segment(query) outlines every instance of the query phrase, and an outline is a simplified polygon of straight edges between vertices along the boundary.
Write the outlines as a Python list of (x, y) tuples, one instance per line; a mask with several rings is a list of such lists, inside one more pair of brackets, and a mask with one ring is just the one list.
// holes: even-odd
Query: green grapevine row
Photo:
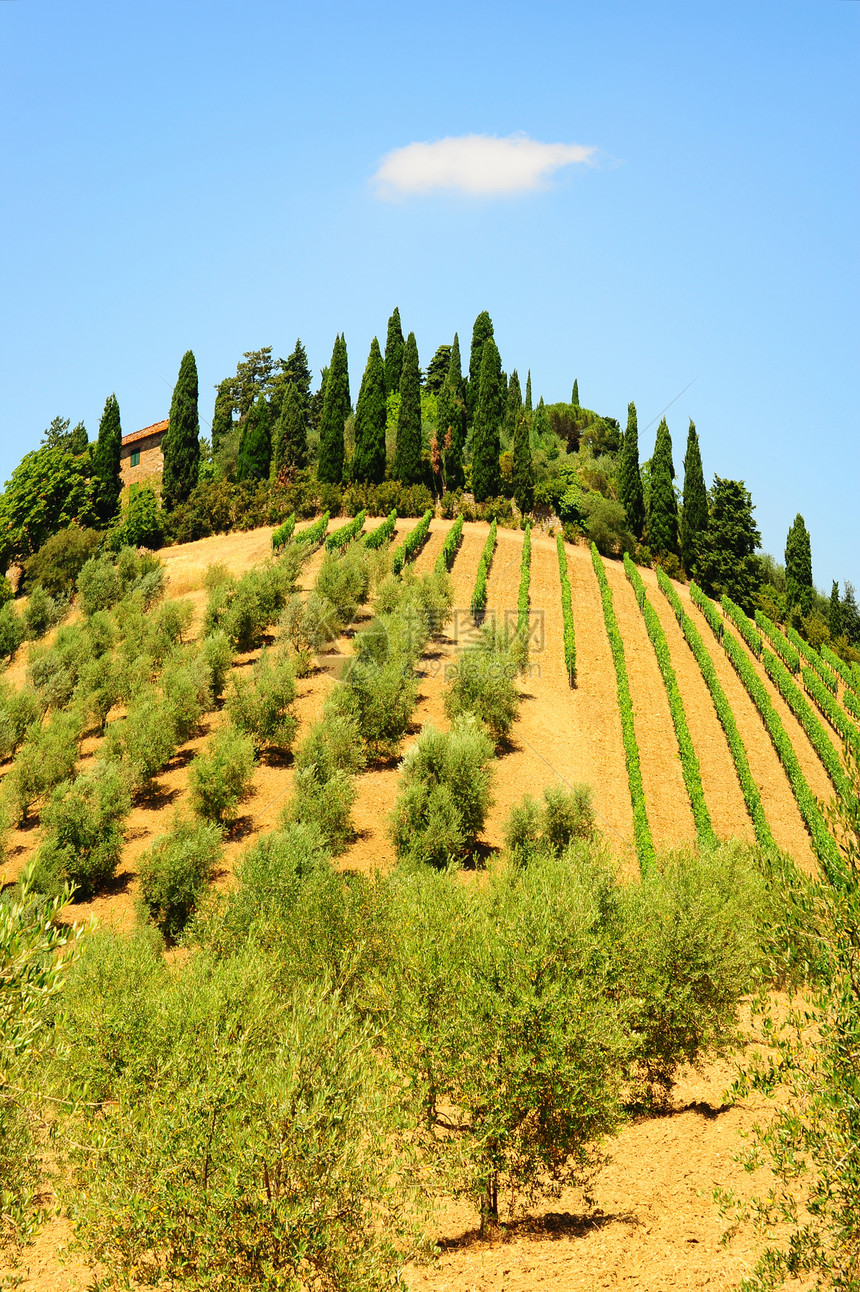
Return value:
[(721, 605), (725, 615), (730, 618), (740, 632), (750, 649), (757, 658), (761, 657), (763, 646), (762, 638), (747, 615), (737, 604), (724, 594), (721, 598)]
[(638, 746), (636, 736), (623, 641), (617, 624), (612, 595), (603, 564), (593, 541), (591, 547), (592, 562), (600, 589), (605, 623), (615, 667), (618, 699), (633, 816), (635, 841), (641, 870), (646, 870), (654, 861), (654, 846), (647, 815)]
[(711, 844), (716, 841), (702, 785), (700, 767), (690, 734), (682, 699), (664, 631), (657, 614), (647, 597), (646, 590), (640, 574), (626, 552), (624, 558), (625, 573), (634, 590), (657, 660), (666, 690), (680, 755), (682, 772), (692, 811), (698, 839), (703, 844)]
[(463, 516), (458, 516), (448, 533), (446, 537), (441, 551), (436, 561), (436, 571), (450, 571), (462, 540), (463, 526)]
[(856, 691), (858, 685), (857, 680), (848, 665), (834, 653), (825, 642), (822, 646), (821, 654), (823, 661), (838, 673), (846, 687)]
[(392, 567), (395, 575), (400, 574), (405, 564), (415, 558), (427, 537), (432, 516), (432, 510), (428, 509), (415, 527), (405, 537), (395, 550), (393, 557)]
[(325, 542), (326, 552), (333, 552), (347, 545), (360, 534), (366, 519), (366, 510), (361, 510), (349, 523), (328, 536)]
[(521, 560), (521, 572), (518, 596), (518, 607), (517, 632), (524, 642), (528, 642), (529, 620), (529, 599), (531, 544), (531, 523), (527, 521), (524, 533)]
[(843, 741), (848, 741), (860, 756), (860, 731), (850, 720), (816, 673), (811, 668), (803, 668), (802, 673), (804, 687), (813, 698), (818, 708)]
[(703, 615), (714, 633), (719, 642), (722, 638), (724, 622), (718, 613), (712, 601), (702, 591), (695, 582), (691, 581), (689, 587), (690, 599)]
[(558, 534), (556, 538), (558, 559), (561, 582), (561, 596), (564, 632), (564, 656), (570, 685), (574, 687), (576, 678), (576, 651), (571, 590), (566, 553), (562, 534)]
[(771, 620), (758, 609), (755, 615), (757, 623), (771, 643), (776, 652), (790, 671), (796, 675), (800, 670), (800, 659), (795, 649)]
[(757, 841), (764, 848), (775, 849), (776, 845), (766, 819), (758, 788), (753, 778), (745, 748), (732, 710), (718, 677), (713, 662), (695, 625), (686, 613), (675, 589), (665, 572), (658, 566), (657, 571), (658, 583), (674, 612), (710, 692), (718, 718), (724, 731), (733, 760), (741, 789), (754, 829)]
[(272, 549), (276, 552), (280, 550), (291, 539), (296, 523), (296, 517), (294, 512), (290, 517), (285, 520), (279, 527), (274, 530), (271, 537)]
[(378, 527), (364, 535), (362, 541), (365, 547), (369, 549), (375, 549), (390, 541), (395, 530), (397, 515), (396, 509), (392, 509), (386, 518)]
[(767, 649), (763, 654), (763, 664), (767, 673), (799, 722), (838, 792), (842, 793), (847, 785), (839, 755), (822, 724), (799, 687), (783, 664)]
[(485, 611), (487, 596), (487, 580), (495, 549), (497, 529), (497, 523), (494, 518), (480, 559), (471, 605), (472, 614), (477, 615)]
[(299, 533), (295, 538), (294, 542), (313, 546), (319, 544), (324, 538), (330, 519), (330, 514), (327, 510), (315, 523)]
[(801, 658), (806, 660), (834, 696), (838, 696), (838, 678), (831, 668), (827, 665), (818, 653), (797, 633), (795, 629), (789, 626), (786, 630), (786, 634)]

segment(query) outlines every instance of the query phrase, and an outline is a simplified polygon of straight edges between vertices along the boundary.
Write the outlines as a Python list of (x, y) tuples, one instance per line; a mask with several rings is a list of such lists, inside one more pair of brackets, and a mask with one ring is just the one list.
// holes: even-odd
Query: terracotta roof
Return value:
[(125, 446), (140, 440), (166, 431), (169, 424), (169, 419), (165, 419), (128, 435), (122, 437), (121, 445)]

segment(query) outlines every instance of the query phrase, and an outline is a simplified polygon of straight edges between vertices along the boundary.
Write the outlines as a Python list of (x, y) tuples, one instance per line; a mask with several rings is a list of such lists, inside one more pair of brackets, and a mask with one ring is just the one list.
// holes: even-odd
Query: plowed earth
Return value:
[[(733, 1288), (754, 1261), (758, 1240), (743, 1227), (727, 1248), (719, 1243), (723, 1225), (712, 1197), (716, 1185), (748, 1193), (767, 1182), (746, 1175), (732, 1158), (743, 1147), (739, 1137), (763, 1111), (747, 1101), (724, 1107), (723, 1093), (733, 1078), (730, 1064), (715, 1064), (678, 1082), (670, 1114), (629, 1124), (607, 1148), (609, 1159), (594, 1183), (592, 1205), (575, 1192), (533, 1209), (490, 1243), (478, 1239), (473, 1212), (453, 1202), (439, 1212), (435, 1225), (441, 1252), (438, 1262), (406, 1271), (412, 1290), (558, 1290), (632, 1287), (650, 1290)], [(521, 679), (522, 705), (509, 745), (501, 751), (495, 778), (495, 800), (482, 841), (489, 856), (502, 847), (503, 824), (512, 804), (556, 781), (591, 784), (600, 830), (628, 874), (636, 873), (631, 811), (613, 667), (596, 580), (587, 548), (566, 545), (577, 647), (577, 685), (570, 688), (563, 659), (561, 589), (555, 540), (534, 529), (530, 589), (531, 658), (529, 672)], [(693, 841), (694, 831), (666, 694), (641, 614), (619, 563), (605, 562), (625, 650), (649, 819), (658, 849)], [(651, 571), (643, 570), (645, 586), (666, 633), (715, 830), (720, 837), (754, 838), (728, 747), (700, 671)], [(796, 801), (762, 722), (708, 625), (679, 586), (685, 606), (699, 628), (730, 702), (777, 842), (809, 869), (814, 861)], [(138, 858), (185, 800), (189, 760), (223, 716), (215, 712), (158, 779), (157, 793), (133, 809), (123, 864), (109, 892), (74, 908), (74, 915), (129, 927), (133, 922)], [(455, 611), (444, 632), (431, 643), (420, 664), (420, 698), (404, 749), (427, 720), (443, 727), (446, 672), (473, 629), (469, 606), (487, 525), (467, 523), (452, 572)], [(189, 598), (199, 625), (206, 598), (202, 585), (206, 566), (219, 561), (238, 574), (269, 557), (271, 529), (260, 529), (166, 549), (169, 595)], [(355, 841), (339, 863), (346, 869), (373, 871), (393, 863), (385, 822), (397, 796), (397, 766), (370, 768), (359, 777)], [(262, 761), (255, 773), (253, 792), (228, 843), (218, 885), (230, 885), (234, 862), (257, 834), (275, 828), (294, 778), (290, 761)], [(26, 1254), (22, 1288), (43, 1291), (86, 1285), (93, 1276), (77, 1259), (60, 1260), (67, 1227), (55, 1220)], [(488, 615), (516, 618), (522, 534), (500, 529), (488, 587)], [(311, 677), (299, 681), (296, 708), (301, 734), (317, 717), (351, 643), (349, 633)], [(814, 793), (830, 799), (833, 788), (805, 734), (756, 662)], [(30, 828), (11, 833), (9, 879), (23, 868), (39, 839), (38, 817)], [(415, 569), (431, 569), (451, 522), (434, 520)], [(320, 550), (302, 572), (305, 590), (312, 586), (323, 557)], [(23, 652), (5, 674), (16, 685), (26, 676)], [(86, 740), (82, 759), (91, 759), (98, 742)], [(256, 655), (238, 656), (234, 667), (248, 668)], [(399, 521), (395, 541), (417, 522)]]

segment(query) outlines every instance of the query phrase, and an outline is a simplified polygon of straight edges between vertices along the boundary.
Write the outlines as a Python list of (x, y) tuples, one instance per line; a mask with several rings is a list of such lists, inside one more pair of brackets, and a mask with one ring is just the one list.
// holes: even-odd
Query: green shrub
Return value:
[(196, 653), (191, 654), (188, 648), (176, 651), (166, 660), (161, 676), (161, 689), (173, 727), (177, 744), (182, 744), (197, 731), (202, 715), (211, 709), (214, 702), (211, 691), (211, 673), (201, 655)]
[(239, 581), (229, 578), (220, 580), (212, 588), (204, 619), (204, 634), (208, 635), (219, 628), (224, 631), (233, 649), (242, 652), (247, 652), (260, 646), (267, 628), (276, 622), (283, 607), (293, 591), (301, 560), (284, 559), (249, 571)]
[(288, 752), (292, 745), (298, 725), (297, 720), (289, 711), (296, 695), (294, 667), (287, 655), (263, 650), (250, 678), (234, 671), (227, 706), (231, 722), (240, 731), (252, 738), (256, 751), (266, 747)]
[(233, 820), (239, 803), (249, 794), (254, 767), (253, 742), (230, 725), (221, 729), (209, 740), (207, 749), (196, 756), (189, 769), (189, 788), (192, 807), (197, 814), (205, 820), (224, 824)]
[(32, 686), (24, 686), (8, 692), (0, 708), (0, 759), (4, 760), (15, 755), (32, 727), (41, 721), (44, 711), (44, 706), (39, 695)]
[(107, 555), (91, 557), (82, 567), (77, 579), (78, 602), (85, 616), (89, 616), (100, 610), (108, 610), (122, 598), (124, 589), (115, 564)]
[(583, 507), (586, 517), (585, 523), (588, 535), (602, 555), (611, 556), (618, 555), (631, 546), (633, 540), (628, 527), (626, 513), (622, 504), (616, 500), (595, 492), (587, 492), (583, 498)]
[(35, 555), (29, 558), (25, 566), (26, 585), (31, 588), (39, 584), (50, 597), (65, 599), (73, 594), (78, 576), (88, 560), (95, 555), (99, 540), (99, 532), (73, 524), (51, 535)]
[(148, 686), (143, 686), (130, 704), (124, 719), (110, 724), (107, 730), (107, 757), (122, 760), (126, 768), (130, 784), (135, 792), (146, 792), (156, 775), (164, 769), (176, 753), (177, 743), (173, 718), (169, 705)]
[(354, 720), (366, 750), (377, 758), (394, 755), (407, 730), (417, 699), (417, 682), (411, 669), (404, 666), (402, 660), (394, 658), (381, 665), (366, 662), (359, 657), (349, 662), (342, 675), (342, 683), (330, 695), (326, 703), (326, 714), (344, 715)]
[(78, 744), (81, 733), (80, 719), (76, 713), (56, 713), (45, 726), (30, 728), (16, 755), (15, 761), (4, 782), (4, 793), (11, 817), (16, 823), (25, 821), (32, 806), (45, 797), (58, 785), (72, 777), (79, 754)]
[(341, 557), (326, 554), (316, 580), (315, 592), (334, 606), (340, 631), (352, 622), (360, 605), (367, 599), (370, 581), (370, 563), (367, 552), (359, 546), (349, 548)]
[(222, 833), (218, 825), (209, 822), (177, 817), (168, 833), (158, 837), (139, 860), (141, 912), (157, 926), (165, 938), (173, 941), (180, 936), (194, 912), (223, 851)]
[(209, 688), (214, 701), (219, 700), (223, 695), (232, 666), (232, 653), (226, 634), (219, 628), (204, 637), (200, 646), (200, 654), (209, 674)]
[(24, 628), (27, 638), (31, 640), (39, 639), (64, 618), (68, 611), (68, 601), (62, 597), (55, 598), (49, 595), (41, 585), (37, 585), (30, 594), (23, 615)]
[(82, 667), (92, 654), (86, 633), (79, 626), (69, 625), (60, 629), (53, 644), (31, 649), (28, 660), (27, 671), (28, 679), (39, 692), (45, 705), (57, 709), (65, 707), (74, 693)]
[(345, 770), (335, 770), (323, 778), (318, 768), (311, 766), (296, 769), (293, 796), (285, 807), (282, 816), (282, 825), (301, 824), (315, 828), (328, 848), (336, 855), (344, 851), (354, 838), (352, 808), (357, 794), (353, 779)]
[(313, 767), (321, 780), (327, 780), (338, 770), (352, 775), (362, 770), (367, 765), (357, 722), (346, 714), (332, 714), (311, 727), (295, 753), (295, 766), (299, 770)]
[(520, 697), (515, 681), (520, 662), (517, 637), (507, 627), (501, 628), (487, 623), (482, 629), (476, 644), (459, 653), (449, 688), (445, 696), (445, 712), (452, 720), (463, 714), (473, 714), (486, 724), (497, 742), (508, 736), (518, 714)]
[(25, 638), (25, 628), (22, 618), (17, 612), (12, 602), (6, 601), (0, 608), (0, 658), (9, 662)]
[(548, 785), (543, 792), (543, 803), (537, 803), (528, 795), (511, 809), (505, 828), (505, 845), (511, 859), (518, 865), (526, 865), (537, 855), (548, 853), (559, 857), (574, 840), (592, 838), (595, 830), (592, 789), (589, 785), (579, 784), (566, 789), (560, 785)]
[(118, 766), (110, 763), (101, 763), (72, 781), (66, 781), (56, 787), (41, 814), (46, 836), (37, 854), (33, 880), (36, 890), (55, 896), (67, 885), (75, 886), (75, 899), (87, 899), (113, 877), (121, 858), (125, 835), (123, 823), (131, 808), (131, 801), (127, 786)]
[(75, 702), (86, 717), (93, 719), (98, 730), (103, 734), (108, 715), (113, 707), (123, 698), (127, 683), (122, 664), (108, 653), (89, 658), (81, 667), (74, 693)]
[(402, 761), (400, 771), (400, 789), (391, 820), (391, 836), (399, 858), (443, 867), (460, 859), (475, 845), (491, 803), (493, 745), (484, 728), (471, 714), (455, 718), (450, 732), (444, 734), (428, 723)]

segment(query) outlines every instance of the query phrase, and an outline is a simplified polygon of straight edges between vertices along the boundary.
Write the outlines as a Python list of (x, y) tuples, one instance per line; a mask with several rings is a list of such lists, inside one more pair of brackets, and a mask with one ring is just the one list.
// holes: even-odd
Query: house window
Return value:
[(130, 466), (135, 467), (139, 465), (140, 461), (140, 451), (132, 451), (130, 461)]

